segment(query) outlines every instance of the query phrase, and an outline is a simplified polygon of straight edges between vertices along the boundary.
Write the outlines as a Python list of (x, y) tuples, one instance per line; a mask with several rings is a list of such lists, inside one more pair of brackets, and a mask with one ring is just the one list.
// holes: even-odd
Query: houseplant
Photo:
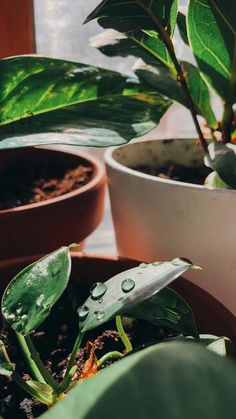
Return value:
[[(59, 297), (68, 284), (71, 263), (68, 248), (64, 247), (31, 264), (16, 275), (7, 287), (2, 299), (2, 307), (3, 315), (15, 330), (21, 347), (30, 367), (31, 377), (36, 377), (36, 382), (28, 379), (25, 385), (19, 375), (19, 352), (12, 351), (10, 346), (6, 349), (6, 335), (2, 337), (1, 354), (6, 359), (1, 361), (1, 375), (10, 376), (32, 395), (46, 404), (52, 404), (62, 391), (66, 391), (73, 374), (76, 379), (84, 377), (70, 394), (44, 416), (49, 418), (57, 415), (76, 418), (92, 417), (94, 410), (90, 412), (92, 399), (96, 406), (96, 417), (109, 417), (111, 405), (107, 398), (119, 397), (124, 410), (123, 417), (149, 417), (159, 409), (163, 418), (186, 417), (189, 413), (182, 404), (188, 390), (188, 404), (193, 410), (194, 419), (200, 413), (209, 418), (222, 415), (222, 409), (226, 409), (224, 417), (231, 417), (234, 410), (235, 365), (231, 362), (220, 358), (198, 344), (186, 343), (183, 335), (165, 336), (165, 343), (160, 343), (146, 349), (136, 348), (137, 353), (127, 356), (116, 364), (93, 376), (97, 369), (108, 359), (125, 357), (122, 353), (110, 352), (97, 361), (94, 355), (94, 347), (100, 353), (98, 347), (90, 343), (88, 361), (83, 360), (82, 373), (75, 375), (74, 359), (83, 333), (87, 330), (94, 329), (95, 333), (101, 333), (101, 324), (120, 313), (140, 319), (144, 318), (156, 326), (153, 343), (163, 341), (163, 335), (157, 335), (158, 327), (168, 326), (172, 329), (197, 337), (196, 327), (191, 309), (184, 300), (171, 290), (166, 288), (160, 291), (164, 286), (186, 270), (192, 267), (191, 262), (177, 259), (167, 263), (158, 262), (133, 268), (135, 263), (131, 261), (122, 261), (120, 266), (114, 261), (92, 258), (89, 265), (87, 259), (74, 254), (73, 260), (74, 286), (52, 314), (53, 320), (51, 328), (39, 329), (39, 333), (34, 333), (33, 340), (41, 354), (47, 346), (49, 337), (56, 348), (55, 334), (59, 329), (73, 345), (70, 334), (76, 337), (76, 332), (69, 328), (65, 335), (65, 307), (70, 310), (75, 302), (75, 295), (79, 296), (80, 308), (76, 320), (76, 310), (78, 303), (67, 319), (75, 325), (79, 319), (80, 331), (66, 371), (71, 371), (71, 375), (65, 374), (61, 387), (56, 392), (49, 388), (59, 384), (49, 374), (42, 364), (29, 336), (46, 318)], [(90, 274), (93, 265), (98, 275), (96, 279), (107, 279), (109, 275), (108, 271), (104, 271), (104, 265), (117, 275), (104, 284), (100, 281), (93, 286), (88, 299), (81, 294), (86, 283), (86, 294), (93, 280), (92, 276), (86, 277), (86, 269), (89, 267)], [(223, 354), (226, 348), (224, 339), (216, 339), (212, 336), (206, 336), (205, 344), (210, 344), (211, 348)], [(124, 343), (127, 352), (131, 351), (131, 344), (123, 329), (119, 316), (116, 320), (122, 349)], [(17, 271), (17, 264), (12, 262), (3, 275), (3, 279)], [(143, 389), (142, 409), (139, 402), (142, 386), (137, 388), (140, 379), (146, 381), (148, 392)], [(182, 387), (183, 393), (178, 392), (174, 384), (174, 377), (182, 371), (178, 381), (178, 388)], [(173, 386), (171, 396), (165, 397), (165, 386), (170, 386), (171, 381)], [(202, 396), (208, 399), (207, 407), (197, 399)], [(198, 297), (192, 286), (192, 301)], [(116, 418), (121, 413), (119, 409), (113, 412)], [(222, 331), (216, 321), (214, 326), (221, 333)], [(216, 394), (224, 388), (221, 398)], [(199, 406), (195, 412), (193, 408), (196, 404), (196, 399)], [(51, 331), (51, 336), (45, 336), (45, 331)], [(160, 393), (150, 390), (160, 387)], [(19, 411), (15, 411), (16, 417), (21, 417)], [(83, 339), (91, 338), (87, 332)], [(130, 270), (119, 273), (124, 267)], [(128, 281), (135, 280), (130, 288)], [(27, 348), (31, 351), (32, 358), (28, 355)], [(117, 348), (116, 339), (111, 342)], [(169, 397), (173, 398), (170, 409)], [(43, 383), (41, 373), (48, 385)], [(165, 369), (160, 370), (160, 361)], [(79, 281), (78, 273), (83, 273)], [(205, 327), (209, 319), (206, 315)], [(22, 260), (22, 267), (27, 262)], [(80, 281), (84, 275), (85, 282)], [(15, 360), (16, 366), (11, 365)], [(212, 327), (211, 321), (207, 324)], [(189, 376), (189, 368), (192, 372)], [(63, 331), (59, 325), (64, 327)]]
[[(156, 254), (165, 259), (172, 258), (177, 252), (197, 261), (204, 269), (196, 282), (202, 286), (227, 305), (232, 312), (236, 315), (234, 275), (236, 260), (234, 252), (235, 235), (230, 222), (232, 218), (235, 199), (235, 169), (236, 165), (234, 140), (235, 136), (235, 123), (234, 110), (236, 78), (236, 24), (230, 1), (206, 0), (201, 2), (190, 0), (186, 19), (178, 9), (178, 2), (165, 0), (157, 2), (139, 0), (128, 2), (107, 0), (99, 4), (86, 21), (96, 18), (102, 27), (117, 29), (121, 34), (105, 33), (92, 43), (109, 56), (119, 55), (124, 56), (133, 55), (140, 58), (134, 68), (136, 75), (159, 92), (189, 108), (193, 119), (201, 148), (193, 147), (194, 141), (182, 140), (162, 143), (158, 141), (133, 144), (107, 151), (106, 158), (110, 186), (111, 202), (119, 254), (148, 261)], [(192, 184), (189, 177), (172, 180), (166, 175), (172, 171), (172, 166), (181, 166), (186, 172), (186, 167), (194, 170), (202, 166), (203, 157), (210, 173), (206, 181), (207, 187)], [(175, 38), (175, 30), (177, 26), (185, 43), (190, 47), (196, 64), (180, 61), (176, 55), (174, 46)], [(211, 91), (212, 87), (224, 103), (220, 119), (216, 118), (211, 103)], [(206, 137), (206, 130), (200, 123), (197, 115), (204, 116), (208, 129)], [(157, 173), (164, 173), (161, 178), (150, 176), (150, 166)], [(220, 223), (220, 217), (224, 213), (224, 223)], [(142, 165), (149, 171), (142, 173)], [(217, 244), (220, 236), (222, 245)], [(191, 279), (191, 273), (186, 276)]]
[[(141, 84), (136, 77), (131, 78), (121, 74), (91, 66), (43, 57), (31, 56), (20, 56), (1, 60), (0, 65), (1, 83), (0, 104), (1, 108), (0, 121), (0, 140), (1, 193), (1, 201), (4, 193), (12, 199), (11, 190), (16, 187), (9, 182), (9, 176), (22, 189), (22, 184), (39, 169), (41, 179), (42, 166), (48, 165), (49, 171), (55, 166), (55, 172), (73, 168), (80, 163), (90, 167), (92, 171), (86, 185), (79, 189), (43, 202), (26, 202), (27, 205), (17, 204), (14, 208), (0, 207), (0, 230), (4, 245), (0, 247), (0, 258), (3, 259), (25, 255), (47, 252), (65, 242), (76, 241), (83, 241), (99, 223), (102, 216), (105, 181), (104, 168), (90, 156), (79, 155), (76, 151), (65, 151), (48, 148), (32, 149), (28, 148), (39, 145), (63, 144), (81, 146), (106, 146), (124, 143), (134, 136), (141, 135), (153, 128), (170, 102)], [(147, 104), (150, 94), (153, 98), (152, 104)], [(127, 112), (127, 106), (132, 114), (132, 122)], [(43, 226), (48, 224), (48, 231), (46, 236)], [(51, 182), (46, 179), (50, 193)], [(14, 202), (20, 198), (13, 196)], [(22, 178), (21, 171), (26, 172)], [(24, 147), (28, 149), (15, 150)], [(17, 175), (12, 173), (17, 169)]]

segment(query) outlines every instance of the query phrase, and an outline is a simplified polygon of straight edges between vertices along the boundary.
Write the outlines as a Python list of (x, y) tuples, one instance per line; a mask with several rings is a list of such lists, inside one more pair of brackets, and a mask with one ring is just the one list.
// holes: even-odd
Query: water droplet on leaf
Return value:
[(102, 320), (105, 315), (105, 312), (103, 311), (98, 311), (97, 316), (97, 320)]
[(148, 264), (146, 263), (142, 263), (138, 266), (143, 269), (148, 267)]
[(158, 266), (164, 263), (161, 261), (156, 261), (151, 264), (154, 266)]
[(121, 286), (123, 292), (127, 293), (131, 291), (135, 286), (135, 284), (134, 280), (133, 280), (129, 278), (124, 280), (123, 279)]
[(84, 305), (80, 307), (78, 311), (78, 315), (80, 320), (84, 320), (87, 316), (89, 312), (89, 308), (86, 306)]
[(103, 298), (101, 298), (97, 301), (101, 304), (103, 302)]
[(42, 303), (44, 299), (44, 294), (42, 294), (37, 298), (36, 303), (36, 304), (38, 307), (41, 306)]
[(96, 282), (98, 283), (95, 283), (93, 287), (92, 287), (90, 291), (91, 293), (91, 297), (93, 300), (97, 300), (101, 298), (106, 292), (107, 291), (107, 287), (106, 284), (100, 282)]
[(52, 266), (52, 274), (53, 276), (57, 276), (58, 272), (59, 274), (60, 268), (58, 264), (56, 264)]

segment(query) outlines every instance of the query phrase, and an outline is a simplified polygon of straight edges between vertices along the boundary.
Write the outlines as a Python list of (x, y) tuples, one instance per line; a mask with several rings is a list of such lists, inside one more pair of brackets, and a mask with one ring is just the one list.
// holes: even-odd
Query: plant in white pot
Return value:
[[(105, 171), (103, 165), (91, 157), (80, 154), (74, 150), (61, 150), (49, 148), (33, 148), (33, 146), (54, 144), (58, 146), (63, 144), (75, 146), (107, 146), (125, 143), (134, 136), (141, 135), (153, 128), (171, 102), (145, 85), (136, 78), (115, 72), (83, 64), (50, 58), (34, 56), (19, 56), (0, 60), (1, 89), (0, 96), (0, 231), (1, 238), (0, 251), (0, 260), (23, 256), (44, 254), (65, 242), (82, 242), (96, 227), (102, 218), (105, 186)], [(88, 172), (86, 181), (82, 188), (67, 189), (63, 186), (73, 185), (73, 176), (67, 170), (79, 172), (75, 183), (82, 183), (83, 174), (76, 169), (82, 164)], [(60, 196), (56, 195), (54, 186), (57, 173), (64, 175), (59, 186)], [(45, 180), (45, 193), (47, 200), (38, 201), (43, 175)], [(148, 103), (151, 95), (153, 103)], [(49, 180), (47, 172), (52, 172)], [(43, 228), (47, 224), (47, 231)]]
[[(139, 58), (134, 70), (141, 80), (171, 100), (179, 102), (190, 110), (197, 131), (199, 147), (194, 146), (193, 141), (145, 141), (110, 150), (106, 154), (112, 209), (119, 254), (148, 261), (158, 254), (160, 258), (171, 258), (177, 253), (182, 254), (194, 259), (204, 268), (197, 282), (225, 304), (236, 315), (236, 305), (234, 296), (236, 260), (235, 251), (235, 231), (232, 224), (236, 199), (236, 168), (235, 119), (234, 106), (236, 95), (236, 20), (231, 1), (222, 2), (218, 0), (189, 1), (186, 18), (178, 9), (178, 0), (165, 0), (159, 1), (138, 0), (130, 1), (106, 0), (102, 2), (86, 20), (97, 18), (102, 27), (116, 29), (120, 34), (108, 31), (94, 39), (93, 44), (107, 55), (134, 56)], [(180, 61), (176, 55), (174, 44), (177, 25), (184, 41), (191, 49), (196, 64)], [(211, 103), (211, 88), (222, 100), (222, 114), (220, 120), (216, 118)], [(205, 118), (207, 129), (199, 123), (198, 114)], [(200, 167), (200, 179), (192, 181)]]

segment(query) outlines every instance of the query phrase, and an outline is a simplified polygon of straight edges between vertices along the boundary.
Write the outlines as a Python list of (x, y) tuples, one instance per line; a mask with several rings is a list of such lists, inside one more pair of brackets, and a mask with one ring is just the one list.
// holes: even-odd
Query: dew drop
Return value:
[(18, 315), (21, 314), (23, 308), (21, 307), (20, 307), (16, 309), (16, 312)]
[(44, 294), (42, 294), (37, 298), (36, 303), (36, 304), (38, 307), (41, 306), (42, 303), (44, 299)]
[(103, 298), (101, 298), (98, 300), (99, 304), (102, 304), (103, 302)]
[(102, 320), (104, 318), (105, 314), (105, 312), (103, 311), (98, 311), (97, 316), (97, 320)]
[(9, 288), (6, 292), (7, 297), (10, 293), (10, 289)]
[(123, 279), (121, 286), (123, 292), (127, 293), (131, 291), (135, 286), (135, 284), (134, 280), (133, 280), (129, 278), (128, 278), (124, 280)]
[(89, 308), (86, 306), (84, 305), (80, 307), (78, 311), (78, 315), (80, 320), (84, 320), (87, 316), (89, 312)]
[(106, 293), (107, 289), (107, 288), (106, 284), (99, 282), (98, 282), (94, 284), (90, 291), (91, 295), (91, 298), (94, 300), (98, 300)]
[(148, 264), (146, 263), (142, 263), (138, 266), (143, 269), (148, 267)]
[(164, 263), (161, 261), (156, 261), (151, 264), (154, 266), (159, 266)]
[(21, 321), (25, 323), (27, 321), (28, 317), (26, 314), (21, 316)]

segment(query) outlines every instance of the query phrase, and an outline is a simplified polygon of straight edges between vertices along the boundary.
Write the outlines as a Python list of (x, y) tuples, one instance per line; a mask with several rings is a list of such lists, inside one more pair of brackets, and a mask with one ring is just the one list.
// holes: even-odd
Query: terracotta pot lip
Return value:
[(36, 148), (42, 149), (46, 151), (51, 151), (57, 153), (61, 153), (76, 156), (89, 162), (93, 168), (93, 174), (92, 179), (88, 181), (88, 183), (73, 191), (64, 194), (60, 196), (36, 203), (31, 204), (23, 205), (17, 207), (4, 210), (0, 210), (0, 217), (14, 215), (20, 213), (29, 211), (50, 205), (54, 205), (65, 200), (72, 199), (78, 196), (82, 195), (84, 196), (94, 190), (98, 189), (106, 180), (106, 174), (104, 165), (95, 157), (85, 153), (68, 149), (65, 145), (62, 150), (59, 146), (37, 146), (31, 148), (38, 149)]
[(191, 189), (200, 190), (204, 193), (213, 193), (218, 194), (233, 195), (236, 191), (231, 189), (226, 189), (212, 188), (187, 182), (183, 182), (170, 179), (166, 179), (154, 176), (155, 175), (146, 174), (130, 168), (117, 161), (114, 157), (114, 152), (119, 149), (124, 149), (128, 147), (135, 146), (135, 144), (146, 143), (161, 142), (168, 141), (170, 142), (178, 140), (179, 141), (197, 141), (193, 138), (179, 138), (171, 139), (167, 138), (161, 139), (160, 138), (155, 140), (144, 140), (133, 143), (117, 146), (106, 150), (104, 156), (106, 166), (108, 166), (115, 170), (126, 174), (132, 176), (139, 178), (146, 179), (153, 182), (157, 182), (164, 185), (168, 185), (171, 187), (179, 187), (187, 189)]

